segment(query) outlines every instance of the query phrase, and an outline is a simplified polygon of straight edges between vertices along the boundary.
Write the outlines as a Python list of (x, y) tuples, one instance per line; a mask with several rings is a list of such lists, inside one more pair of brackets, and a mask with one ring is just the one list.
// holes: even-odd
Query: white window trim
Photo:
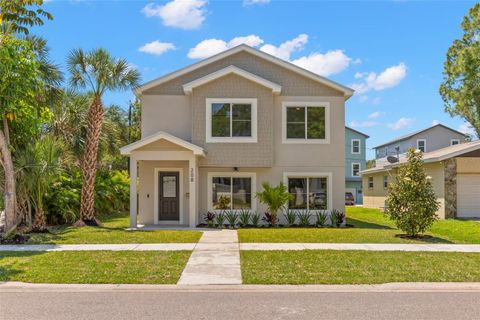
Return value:
[(427, 146), (426, 139), (417, 139), (416, 145), (417, 143), (417, 148), (415, 149), (420, 150), (419, 146), (419, 142), (423, 142), (424, 144), (424, 151), (423, 151), (424, 153), (427, 152)]
[(457, 142), (457, 144), (460, 144), (460, 139), (451, 139), (450, 144), (451, 146), (454, 145), (453, 142)]
[[(285, 144), (330, 144), (330, 102), (293, 102), (289, 101), (282, 103), (282, 143)], [(325, 107), (325, 139), (307, 139), (307, 137), (301, 139), (297, 139), (287, 138), (287, 117), (286, 113), (287, 111), (287, 107)]]
[[(222, 211), (217, 209), (213, 209), (212, 197), (213, 195), (213, 186), (212, 179), (215, 177), (224, 177), (251, 178), (251, 212), (255, 212), (257, 207), (256, 205), (257, 203), (255, 198), (256, 190), (256, 173), (252, 172), (208, 172), (207, 177), (207, 198), (208, 196), (207, 203), (208, 211), (215, 212)], [(238, 211), (242, 209), (237, 209), (233, 211)]]
[[(361, 140), (359, 139), (351, 139), (351, 153), (354, 154), (361, 154)], [(354, 141), (358, 142), (358, 152), (354, 152)]]
[[(360, 177), (361, 175), (360, 176), (361, 168), (361, 164), (357, 162), (353, 162), (352, 164), (351, 162), (351, 176), (354, 177)], [(358, 173), (359, 173), (358, 175), (354, 175), (354, 165), (358, 165), (359, 168)]]
[[(183, 174), (183, 168), (154, 168), (154, 224), (178, 224), (182, 225), (184, 220), (184, 214), (183, 210), (184, 198), (183, 183), (184, 185)], [(159, 221), (159, 214), (158, 209), (159, 199), (158, 180), (160, 172), (179, 172), (179, 220), (165, 220)]]
[[(333, 202), (333, 184), (332, 180), (333, 174), (330, 172), (284, 172), (283, 176), (284, 184), (288, 187), (288, 178), (327, 178), (327, 207), (326, 211), (331, 211)], [(321, 210), (308, 210), (311, 211), (323, 211)], [(308, 189), (308, 183), (307, 186)]]
[[(257, 99), (249, 98), (206, 98), (206, 142), (209, 143), (258, 143), (257, 134)], [(230, 103), (247, 104), (251, 104), (252, 108), (251, 111), (252, 115), (251, 122), (251, 137), (212, 137), (212, 110), (211, 105), (214, 103)]]

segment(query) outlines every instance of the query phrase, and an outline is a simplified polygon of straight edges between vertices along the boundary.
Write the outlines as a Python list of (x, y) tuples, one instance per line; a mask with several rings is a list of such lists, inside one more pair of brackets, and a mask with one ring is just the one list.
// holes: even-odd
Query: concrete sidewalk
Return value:
[(242, 284), (240, 265), (240, 257), (237, 233), (235, 230), (223, 230), (221, 231), (208, 231), (204, 232), (199, 242), (196, 246), (178, 282), (179, 285), (201, 285), (224, 284)]

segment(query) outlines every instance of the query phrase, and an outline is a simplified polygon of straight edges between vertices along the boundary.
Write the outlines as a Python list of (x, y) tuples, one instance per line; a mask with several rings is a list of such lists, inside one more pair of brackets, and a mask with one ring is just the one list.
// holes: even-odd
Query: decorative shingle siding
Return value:
[(343, 93), (321, 84), (266, 60), (260, 58), (246, 52), (241, 52), (212, 63), (155, 87), (145, 91), (144, 94), (184, 95), (182, 85), (189, 82), (207, 75), (211, 73), (229, 66), (233, 65), (278, 84), (282, 86), (282, 95), (297, 96), (343, 96)]
[[(273, 165), (273, 95), (271, 90), (239, 76), (231, 74), (208, 83), (193, 90), (192, 101), (193, 122), (192, 133), (192, 142), (197, 145), (203, 147), (207, 153), (207, 157), (201, 160), (200, 165), (205, 166), (248, 166), (269, 167)], [(206, 143), (206, 120), (205, 122), (206, 102), (206, 98), (257, 98), (257, 130), (258, 143)]]

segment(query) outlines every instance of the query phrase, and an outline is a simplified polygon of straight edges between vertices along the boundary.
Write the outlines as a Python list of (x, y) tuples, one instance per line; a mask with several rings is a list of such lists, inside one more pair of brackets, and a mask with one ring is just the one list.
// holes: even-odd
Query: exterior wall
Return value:
[(189, 225), (189, 200), (187, 195), (189, 191), (188, 186), (189, 185), (188, 178), (188, 161), (138, 161), (139, 174), (138, 203), (139, 207), (138, 214), (138, 220), (139, 224), (154, 224), (154, 197), (156, 196), (154, 190), (155, 168), (183, 168), (183, 174), (183, 193), (183, 212), (180, 212), (180, 215), (183, 215), (183, 225)]
[[(376, 154), (376, 159), (381, 158), (390, 155), (396, 155), (395, 147), (400, 146), (400, 154), (404, 153), (410, 148), (417, 148), (417, 140), (426, 139), (426, 152), (428, 152), (436, 150), (450, 146), (452, 139), (456, 139), (460, 140), (460, 144), (465, 142), (465, 136), (462, 134), (453, 131), (441, 126), (435, 126), (428, 130), (413, 136), (408, 139), (397, 142), (392, 143), (388, 145), (383, 146), (377, 149)], [(385, 148), (388, 148), (388, 155), (385, 154)]]
[[(360, 171), (366, 170), (366, 138), (365, 136), (347, 128), (345, 128), (345, 168), (346, 188), (356, 188), (356, 193), (355, 197), (356, 199), (356, 203), (363, 204), (363, 195), (362, 180), (360, 176), (356, 177), (352, 176), (352, 163), (360, 163)], [(360, 154), (352, 154), (352, 139), (356, 139), (360, 140)]]
[(445, 169), (445, 175), (444, 173), (445, 181), (445, 218), (455, 218), (457, 211), (457, 161), (454, 157), (453, 159), (449, 159), (444, 162)]
[(461, 157), (457, 158), (456, 157), (457, 165), (457, 173), (466, 174), (476, 174), (480, 173), (480, 159), (479, 157), (473, 158), (474, 157), (470, 158)]
[[(389, 175), (389, 184), (396, 175), (396, 168), (388, 172), (381, 172), (368, 174), (364, 174), (362, 178), (364, 190), (364, 206), (370, 208), (384, 208), (387, 194), (387, 190), (383, 188), (383, 175)], [(440, 219), (445, 219), (445, 185), (444, 162), (437, 162), (435, 163), (425, 164), (426, 174), (432, 177), (432, 182), (437, 199), (440, 203), (440, 207), (437, 213)], [(373, 175), (374, 181), (374, 188), (372, 189), (368, 188), (368, 177)]]

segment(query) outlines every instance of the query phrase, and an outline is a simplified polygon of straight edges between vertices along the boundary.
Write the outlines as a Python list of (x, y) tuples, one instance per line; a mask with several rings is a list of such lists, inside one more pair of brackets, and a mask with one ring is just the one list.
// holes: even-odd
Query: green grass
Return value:
[(137, 251), (63, 251), (61, 252), (0, 252), (0, 281), (17, 281), (37, 283), (111, 283), (162, 284), (176, 284), (191, 253), (190, 251), (149, 251), (145, 252)]
[(63, 226), (50, 228), (50, 233), (40, 234), (32, 234), (28, 244), (111, 244), (134, 243), (196, 243), (200, 238), (202, 233), (198, 231), (175, 230), (131, 231), (124, 230), (129, 227), (129, 214), (121, 213), (112, 214), (100, 219), (102, 223), (101, 227), (79, 227)]
[(240, 242), (247, 242), (306, 243), (322, 242), (327, 243), (433, 243), (473, 243), (480, 244), (480, 223), (474, 221), (452, 220), (454, 219), (436, 221), (428, 234), (433, 237), (422, 240), (413, 240), (403, 239), (395, 236), (404, 233), (395, 228), (394, 224), (388, 219), (383, 214), (380, 210), (357, 207), (348, 207), (346, 212), (347, 216), (347, 223), (353, 225), (353, 228), (280, 228), (239, 229), (238, 233)]
[(393, 282), (480, 282), (480, 253), (449, 253), (413, 252), (343, 251), (325, 250), (308, 250), (304, 251), (241, 251), (241, 263), (243, 284), (372, 284)]

